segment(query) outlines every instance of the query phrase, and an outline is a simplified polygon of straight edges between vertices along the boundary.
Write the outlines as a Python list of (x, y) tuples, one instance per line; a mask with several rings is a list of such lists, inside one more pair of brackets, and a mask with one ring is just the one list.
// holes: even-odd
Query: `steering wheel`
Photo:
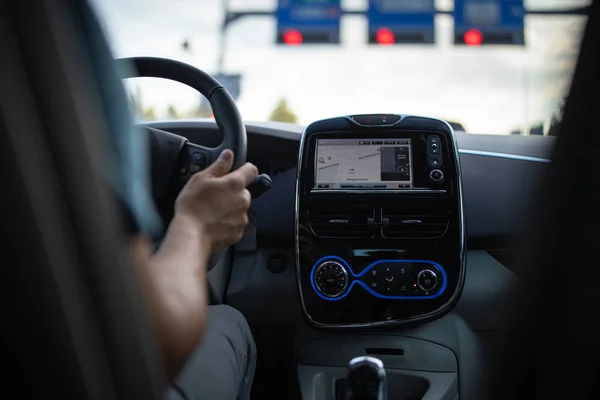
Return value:
[(247, 135), (242, 118), (235, 102), (229, 93), (218, 81), (208, 74), (190, 65), (174, 60), (152, 57), (132, 57), (118, 59), (121, 69), (121, 78), (148, 77), (162, 78), (182, 83), (195, 89), (208, 99), (214, 114), (215, 121), (223, 136), (222, 143), (216, 147), (211, 148), (191, 143), (184, 137), (165, 131), (149, 127), (144, 127), (150, 135), (152, 166), (152, 190), (155, 201), (159, 202), (172, 186), (174, 178), (181, 187), (193, 174), (203, 169), (212, 163), (225, 148), (233, 151), (234, 155), (233, 169), (237, 169), (246, 162), (247, 150)]

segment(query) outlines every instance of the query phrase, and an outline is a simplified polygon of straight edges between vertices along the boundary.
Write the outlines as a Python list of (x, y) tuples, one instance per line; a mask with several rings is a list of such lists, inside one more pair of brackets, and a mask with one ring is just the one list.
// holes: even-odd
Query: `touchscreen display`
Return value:
[(406, 138), (388, 139), (317, 139), (315, 163), (315, 189), (408, 189), (413, 187), (412, 156), (411, 139)]

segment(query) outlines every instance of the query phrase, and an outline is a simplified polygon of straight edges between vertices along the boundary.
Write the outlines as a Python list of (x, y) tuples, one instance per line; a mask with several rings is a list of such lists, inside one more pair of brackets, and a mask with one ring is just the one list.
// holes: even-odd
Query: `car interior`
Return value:
[[(600, 146), (600, 129), (595, 114), (600, 106), (599, 2), (592, 4), (559, 136), (471, 135), (435, 117), (387, 112), (336, 116), (302, 125), (245, 121), (229, 92), (209, 74), (183, 62), (160, 57), (113, 58), (94, 13), (84, 0), (21, 0), (0, 3), (0, 120), (2, 183), (4, 332), (5, 388), (17, 393), (6, 398), (160, 399), (167, 384), (156, 341), (134, 273), (126, 259), (126, 243), (117, 206), (101, 177), (102, 166), (111, 161), (104, 131), (121, 129), (129, 111), (121, 80), (133, 77), (156, 77), (177, 81), (198, 91), (209, 100), (215, 118), (156, 121), (137, 124), (138, 134), (147, 135), (152, 195), (165, 225), (172, 219), (175, 197), (193, 174), (209, 166), (224, 148), (235, 151), (235, 169), (248, 160), (258, 167), (260, 175), (249, 188), (252, 195), (250, 222), (241, 240), (214, 260), (208, 273), (211, 304), (228, 304), (242, 312), (251, 326), (259, 354), (252, 392), (253, 399), (342, 400), (357, 381), (371, 379), (381, 391), (352, 398), (415, 400), (475, 400), (493, 398), (592, 398), (597, 391), (598, 343), (598, 264), (595, 260), (600, 216), (595, 210), (600, 198), (594, 180)], [(369, 176), (375, 163), (382, 175)]]

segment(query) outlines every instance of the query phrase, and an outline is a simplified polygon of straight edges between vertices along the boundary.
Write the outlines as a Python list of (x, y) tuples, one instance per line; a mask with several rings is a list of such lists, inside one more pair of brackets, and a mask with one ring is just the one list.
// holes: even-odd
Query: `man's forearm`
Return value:
[(187, 358), (199, 343), (206, 323), (207, 292), (206, 279), (206, 264), (210, 256), (210, 244), (199, 228), (183, 217), (176, 216), (171, 223), (163, 242), (157, 252), (150, 258), (150, 262), (141, 273), (147, 275), (144, 280), (153, 318), (158, 331), (161, 348), (167, 372), (170, 379), (174, 379), (182, 368)]

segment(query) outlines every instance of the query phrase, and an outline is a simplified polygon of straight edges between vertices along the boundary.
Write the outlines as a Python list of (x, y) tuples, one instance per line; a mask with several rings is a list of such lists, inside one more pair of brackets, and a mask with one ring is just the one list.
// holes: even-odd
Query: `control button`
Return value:
[(425, 269), (420, 272), (417, 277), (417, 281), (418, 287), (422, 290), (426, 292), (430, 292), (436, 288), (438, 283), (438, 278), (435, 272), (429, 269)]
[(382, 271), (382, 287), (380, 293), (390, 296), (395, 294), (395, 287), (398, 281), (395, 276), (396, 274), (396, 270), (395, 265), (387, 265), (383, 264), (379, 266)]
[(328, 184), (319, 184), (318, 183), (317, 188), (321, 189), (328, 188), (331, 186)]
[(410, 277), (415, 275), (410, 274), (411, 268), (410, 264), (389, 262), (384, 262), (373, 267), (363, 275), (361, 279), (366, 286), (373, 291), (379, 294), (392, 297), (397, 296), (406, 296), (410, 287), (414, 282)]
[(206, 157), (205, 155), (201, 153), (196, 152), (191, 155), (190, 164), (190, 173), (194, 173), (198, 172), (202, 170), (206, 167)]
[(379, 273), (377, 268), (373, 268), (365, 274), (364, 282), (367, 286), (375, 291), (379, 291), (378, 290), (382, 285), (383, 279)]
[(429, 166), (432, 168), (439, 168), (441, 165), (441, 157), (439, 156), (430, 156), (429, 159)]
[(444, 177), (444, 175), (442, 171), (438, 169), (435, 169), (431, 171), (429, 176), (432, 181), (436, 183), (440, 183), (443, 181)]
[(325, 261), (317, 267), (313, 277), (315, 286), (318, 291), (325, 296), (331, 298), (335, 298), (340, 296), (348, 289), (349, 279), (347, 268), (340, 263), (335, 261)]
[(271, 273), (277, 274), (283, 272), (287, 267), (288, 263), (288, 259), (286, 255), (282, 253), (275, 253), (270, 256), (267, 261), (267, 268)]
[(197, 152), (191, 154), (191, 161), (194, 162), (196, 162), (205, 161), (205, 157), (206, 158), (204, 154)]
[(440, 151), (441, 145), (439, 137), (435, 136), (431, 136), (428, 138), (429, 152), (432, 155), (439, 155)]

